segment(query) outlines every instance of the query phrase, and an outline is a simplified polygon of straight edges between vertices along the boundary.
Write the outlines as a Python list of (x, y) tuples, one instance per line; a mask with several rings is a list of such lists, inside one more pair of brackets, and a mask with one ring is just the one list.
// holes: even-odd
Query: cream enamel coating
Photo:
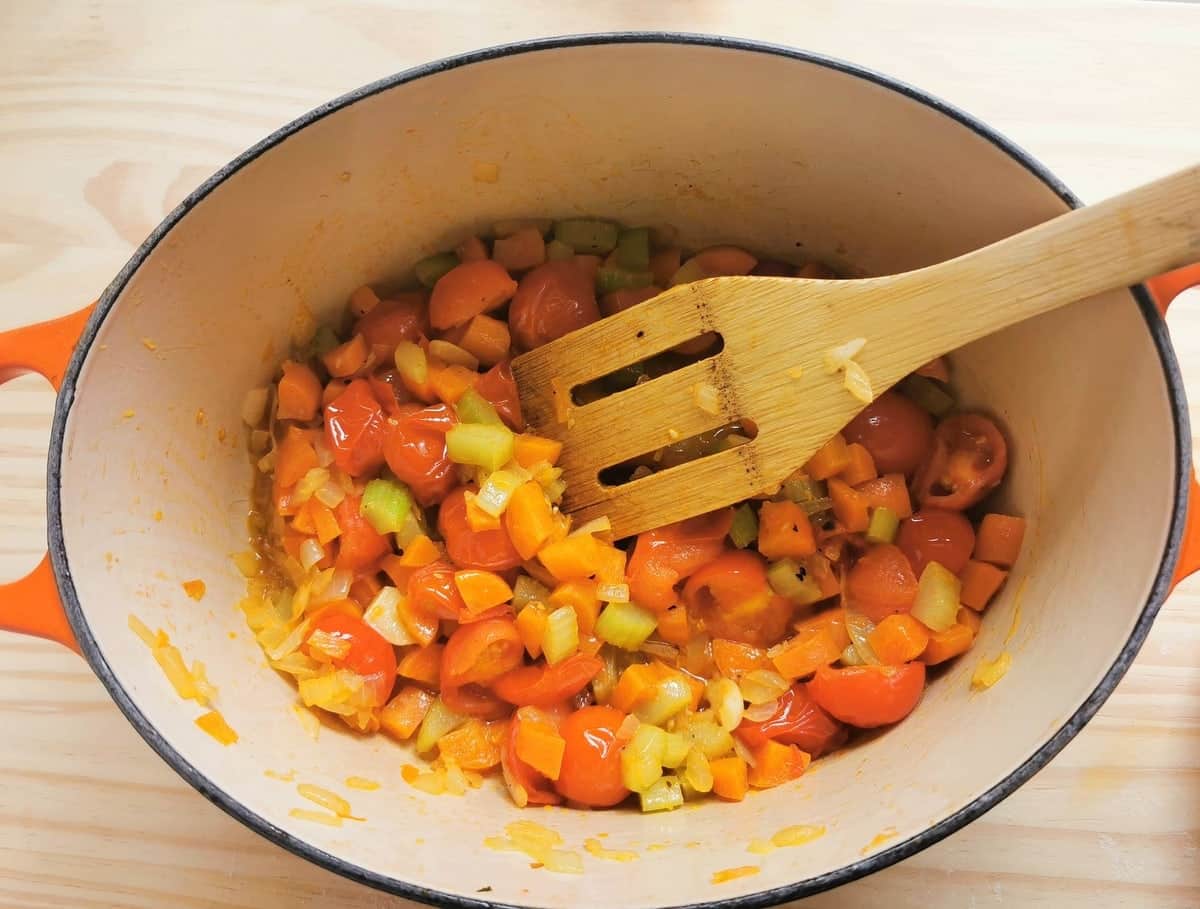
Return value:
[[(856, 863), (882, 828), (895, 828), (888, 849), (962, 808), (1018, 767), (1074, 713), (1118, 655), (1146, 600), (1165, 545), (1174, 496), (1175, 438), (1164, 375), (1141, 313), (1126, 291), (1052, 313), (971, 345), (956, 358), (959, 387), (1005, 422), (1012, 442), (1010, 479), (1001, 505), (1030, 518), (1028, 545), (1007, 589), (986, 617), (977, 653), (992, 656), (1005, 644), (1020, 590), (1022, 619), (1010, 644), (1014, 664), (1005, 682), (982, 694), (968, 691), (973, 662), (956, 664), (932, 684), (916, 714), (897, 728), (817, 765), (810, 777), (738, 805), (707, 804), (664, 815), (515, 810), (496, 783), (464, 798), (423, 796), (398, 781), (406, 753), (385, 739), (358, 740), (328, 728), (315, 746), (291, 714), (294, 690), (267, 668), (234, 608), (243, 587), (227, 556), (243, 547), (249, 473), (237, 417), (245, 390), (268, 380), (302, 306), (321, 318), (337, 313), (349, 292), (500, 217), (593, 214), (633, 223), (674, 223), (690, 248), (727, 240), (773, 255), (823, 257), (867, 275), (896, 272), (939, 261), (1044, 220), (1066, 209), (1056, 193), (988, 140), (936, 110), (868, 81), (807, 62), (713, 47), (632, 44), (547, 50), (473, 64), (400, 85), (323, 118), (245, 166), (206, 197), (159, 243), (116, 300), (83, 366), (64, 436), (61, 522), (74, 588), (102, 656), (143, 716), (215, 786), (288, 834), (373, 873), (465, 898), (538, 906), (670, 906), (756, 893)], [(198, 709), (180, 703), (126, 622), (128, 612), (167, 630), (188, 659), (202, 659), (221, 691), (218, 704), (242, 741), (224, 749), (192, 725)], [(587, 880), (532, 869), (520, 854), (489, 852), (479, 843), (521, 817), (561, 831), (570, 849), (603, 830), (606, 847), (642, 851), (640, 866), (585, 859)], [(295, 786), (264, 779), (263, 770), (295, 767), (298, 779), (342, 792), (365, 821), (330, 829), (294, 819)], [(762, 858), (745, 853), (749, 841), (794, 823), (827, 824), (827, 836)], [(173, 572), (182, 564), (209, 587), (201, 609), (183, 593)], [(760, 864), (762, 873), (713, 886), (713, 871)], [(349, 774), (387, 782), (376, 792), (345, 791)], [(499, 164), (497, 183), (472, 180), (477, 163)], [(1138, 533), (1123, 533), (1131, 502), (1138, 502)], [(161, 523), (146, 515), (150, 489), (163, 510)]]

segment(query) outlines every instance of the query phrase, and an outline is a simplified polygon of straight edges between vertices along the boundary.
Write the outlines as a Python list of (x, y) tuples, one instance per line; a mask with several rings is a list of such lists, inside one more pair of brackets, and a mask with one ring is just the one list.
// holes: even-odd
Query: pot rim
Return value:
[[(68, 364), (56, 403), (47, 464), (48, 550), (66, 614), (85, 658), (131, 724), (160, 757), (203, 796), (255, 832), (299, 856), (358, 883), (448, 909), (524, 909), (518, 905), (443, 892), (372, 871), (288, 833), (250, 809), (203, 774), (165, 740), (118, 681), (91, 632), (73, 582), (62, 531), (61, 484), (63, 442), (79, 376), (100, 327), (133, 274), (182, 218), (225, 180), (302, 129), (357, 102), (417, 79), (477, 63), (548, 50), (599, 45), (645, 44), (694, 45), (771, 55), (820, 66), (887, 88), (955, 120), (1009, 155), (1074, 209), (1083, 204), (1065, 185), (1025, 150), (966, 112), (905, 82), (843, 60), (782, 45), (746, 39), (672, 31), (623, 31), (538, 38), (493, 46), (426, 63), (377, 80), (316, 107), (261, 140), (214, 173), (162, 220), (103, 292)], [(1167, 541), (1149, 596), (1126, 643), (1096, 687), (1069, 719), (1006, 777), (943, 820), (879, 852), (820, 875), (778, 887), (739, 896), (681, 905), (675, 909), (757, 909), (809, 896), (858, 879), (918, 853), (986, 813), (1049, 763), (1097, 712), (1125, 674), (1140, 649), (1158, 611), (1169, 592), (1183, 536), (1191, 455), (1191, 436), (1182, 378), (1165, 325), (1143, 284), (1131, 288), (1160, 358), (1175, 429), (1175, 493)]]

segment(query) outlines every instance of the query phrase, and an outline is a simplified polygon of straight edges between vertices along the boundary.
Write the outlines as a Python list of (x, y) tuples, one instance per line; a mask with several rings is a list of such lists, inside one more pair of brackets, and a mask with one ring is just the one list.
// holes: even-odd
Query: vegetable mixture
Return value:
[[(508, 223), (416, 264), (414, 285), (398, 291), (355, 290), (340, 324), (303, 330), (275, 385), (250, 393), (244, 408), (259, 469), (251, 524), (257, 555), (241, 560), (250, 588), (241, 607), (273, 667), (294, 677), (304, 706), (357, 732), (412, 742), (431, 767), (405, 766), (405, 779), (429, 792), (457, 791), (497, 769), (516, 804), (612, 807), (636, 797), (643, 811), (667, 810), (709, 795), (734, 801), (801, 776), (811, 761), (844, 746), (856, 731), (898, 723), (918, 705), (929, 669), (971, 649), (984, 612), (1019, 554), (1025, 521), (981, 506), (1006, 472), (1006, 438), (989, 416), (956, 408), (946, 360), (932, 362), (877, 399), (780, 486), (746, 502), (623, 540), (613, 540), (604, 519), (576, 527), (558, 508), (563, 492), (557, 441), (526, 433), (509, 358), (653, 296), (669, 286), (720, 274), (833, 277), (824, 266), (765, 261), (729, 245), (686, 254), (659, 232), (594, 219)], [(585, 397), (611, 393), (705, 355), (716, 339), (703, 338), (584, 389)], [(672, 445), (624, 467), (630, 476), (715, 451), (754, 428), (735, 425)]]

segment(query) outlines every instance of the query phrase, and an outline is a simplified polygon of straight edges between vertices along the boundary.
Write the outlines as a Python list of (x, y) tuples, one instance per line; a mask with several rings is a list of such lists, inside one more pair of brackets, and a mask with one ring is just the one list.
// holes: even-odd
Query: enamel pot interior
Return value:
[[(961, 393), (1001, 418), (1011, 440), (1011, 473), (999, 506), (1030, 518), (1025, 552), (970, 656), (936, 675), (917, 712), (897, 727), (819, 763), (801, 780), (732, 805), (709, 802), (664, 815), (515, 809), (496, 779), (463, 798), (425, 796), (400, 780), (409, 752), (384, 737), (361, 739), (328, 727), (314, 744), (293, 715), (294, 687), (268, 668), (236, 608), (244, 587), (228, 556), (244, 548), (250, 469), (239, 413), (245, 391), (270, 380), (298, 318), (334, 316), (355, 286), (398, 278), (419, 258), (503, 217), (605, 215), (629, 224), (675, 224), (688, 248), (727, 241), (785, 259), (824, 259), (863, 274), (891, 273), (950, 257), (1058, 214), (1069, 207), (1062, 194), (1027, 161), (946, 109), (857, 72), (792, 55), (724, 43), (616, 42), (559, 45), (475, 58), (374, 87), (266, 143), (196, 195), (117, 280), (60, 407), (60, 579), (85, 650), (143, 734), (202, 791), (283, 844), (361, 880), (425, 899), (575, 907), (663, 907), (747, 897), (758, 903), (803, 894), (866, 872), (931, 841), (1002, 795), (1120, 662), (1149, 601), (1169, 543), (1178, 469), (1176, 425), (1161, 353), (1132, 294), (1122, 291), (1046, 316), (975, 344), (954, 359)], [(242, 739), (224, 748), (192, 724), (200, 709), (180, 701), (126, 621), (130, 613), (169, 632), (188, 660), (202, 660), (220, 691), (218, 705)], [(570, 849), (601, 833), (606, 846), (640, 852), (638, 866), (586, 857), (586, 879), (533, 869), (523, 855), (486, 850), (481, 841), (522, 817), (559, 830)], [(288, 817), (302, 802), (293, 784), (265, 778), (268, 769), (347, 793), (362, 822), (331, 829)], [(761, 858), (746, 852), (748, 842), (797, 822), (827, 826), (823, 839)], [(973, 694), (968, 683), (978, 661), (1009, 649), (1013, 668), (995, 689)], [(759, 864), (758, 874), (714, 886), (715, 870)], [(345, 790), (350, 774), (383, 782), (375, 793)], [(204, 579), (206, 598), (189, 600), (179, 582)], [(499, 165), (496, 183), (472, 178), (478, 164)]]

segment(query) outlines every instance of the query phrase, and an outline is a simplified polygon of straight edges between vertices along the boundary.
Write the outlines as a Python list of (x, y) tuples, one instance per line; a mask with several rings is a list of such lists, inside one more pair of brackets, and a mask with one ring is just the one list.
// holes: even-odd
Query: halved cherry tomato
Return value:
[(415, 400), (404, 384), (398, 371), (392, 367), (377, 372), (368, 377), (372, 390), (387, 416), (394, 417), (403, 413), (403, 406)]
[(385, 415), (367, 379), (356, 379), (348, 384), (344, 391), (324, 407), (325, 435), (337, 466), (352, 476), (366, 474), (380, 467), (384, 461)]
[(847, 731), (843, 725), (828, 714), (812, 699), (804, 685), (795, 685), (778, 698), (778, 709), (768, 720), (758, 723), (743, 719), (734, 732), (749, 748), (755, 748), (771, 738), (785, 744), (794, 744), (815, 758), (840, 746), (846, 739)]
[(435, 615), (440, 619), (458, 620), (468, 611), (454, 581), (455, 567), (441, 559), (419, 568), (410, 575), (407, 586), (407, 606), (419, 614)]
[(595, 294), (594, 282), (584, 269), (571, 260), (548, 262), (533, 269), (521, 279), (509, 308), (509, 324), (516, 346), (522, 350), (528, 351), (577, 329), (597, 321), (600, 317)]
[(501, 750), (501, 766), (506, 785), (514, 801), (518, 806), (559, 804), (562, 800), (550, 780), (516, 756), (516, 743), (520, 716), (514, 716)]
[(554, 784), (558, 792), (570, 801), (597, 808), (610, 807), (622, 801), (630, 793), (622, 781), (620, 754), (624, 742), (617, 739), (617, 732), (627, 715), (613, 707), (594, 705), (577, 710), (566, 717), (559, 730), (566, 742), (560, 775)]
[(359, 619), (340, 612), (325, 612), (313, 621), (309, 634), (320, 631), (333, 636), (348, 643), (350, 648), (344, 656), (332, 661), (334, 666), (350, 670), (363, 678), (364, 688), (374, 706), (381, 706), (388, 701), (395, 683), (397, 663), (394, 647), (378, 633)]
[(459, 488), (446, 497), (439, 510), (438, 528), (446, 544), (447, 552), (453, 562), (461, 568), (475, 568), (493, 571), (502, 571), (519, 566), (523, 561), (504, 529), (473, 531), (469, 525), (466, 512), (465, 489)]
[(849, 443), (857, 442), (868, 449), (880, 474), (893, 473), (910, 473), (920, 466), (933, 445), (933, 422), (929, 413), (909, 399), (892, 390), (883, 394), (861, 412), (843, 429), (842, 434)]
[(918, 588), (918, 580), (906, 555), (894, 544), (882, 544), (871, 547), (855, 564), (848, 574), (846, 580), (847, 606), (865, 615), (873, 622), (878, 622), (890, 614), (908, 612), (914, 603)]
[(918, 579), (928, 562), (937, 561), (954, 574), (960, 574), (971, 557), (975, 542), (975, 533), (970, 521), (959, 512), (935, 508), (927, 508), (916, 512), (909, 518), (901, 522), (895, 542), (908, 558)]
[(899, 666), (858, 666), (842, 668), (820, 667), (808, 687), (809, 693), (819, 706), (841, 721), (862, 728), (872, 728), (895, 723), (907, 716), (916, 706), (924, 689), (925, 665), (919, 661)]
[(508, 619), (492, 619), (460, 626), (448, 639), (442, 654), (441, 673), (441, 696), (450, 710), (486, 718), (502, 717), (510, 708), (483, 687), (521, 664), (525, 651), (516, 625)]
[(572, 697), (580, 692), (601, 670), (603, 662), (594, 656), (578, 653), (553, 666), (544, 665), (524, 666), (515, 669), (495, 680), (490, 687), (504, 700), (517, 706), (548, 707)]
[(992, 420), (980, 414), (964, 413), (948, 417), (939, 424), (935, 433), (933, 448), (913, 479), (913, 496), (922, 508), (929, 507), (963, 510), (976, 504), (1003, 480), (1007, 465), (1007, 445), (1003, 435)]
[(338, 552), (335, 562), (336, 567), (355, 571), (366, 567), (392, 550), (387, 537), (378, 533), (360, 513), (361, 496), (347, 494), (335, 509), (335, 517), (341, 532), (338, 538)]
[(733, 508), (721, 509), (639, 535), (627, 571), (631, 598), (640, 605), (658, 611), (668, 609), (676, 600), (674, 586), (703, 565), (715, 559), (724, 549), (724, 539), (732, 525)]
[(394, 298), (382, 301), (361, 318), (355, 326), (355, 333), (361, 334), (380, 361), (390, 361), (395, 350), (401, 341), (415, 341), (428, 332), (429, 324), (424, 292), (413, 291), (397, 294)]
[(438, 503), (455, 487), (458, 476), (456, 466), (448, 457), (445, 439), (445, 434), (459, 422), (454, 410), (444, 403), (421, 408), (411, 405), (400, 405), (401, 413), (389, 425), (383, 444), (383, 453), (389, 467), (399, 480), (407, 484), (419, 503), (426, 506)]
[(789, 601), (774, 594), (767, 581), (765, 560), (752, 550), (729, 550), (693, 573), (684, 586), (683, 597), (691, 614), (700, 618), (711, 636), (739, 641), (759, 647), (770, 646), (779, 640), (786, 630), (793, 611)]
[(492, 404), (506, 424), (515, 431), (520, 432), (524, 430), (525, 426), (516, 383), (511, 367), (511, 361), (503, 360), (481, 375), (476, 382), (474, 390)]

